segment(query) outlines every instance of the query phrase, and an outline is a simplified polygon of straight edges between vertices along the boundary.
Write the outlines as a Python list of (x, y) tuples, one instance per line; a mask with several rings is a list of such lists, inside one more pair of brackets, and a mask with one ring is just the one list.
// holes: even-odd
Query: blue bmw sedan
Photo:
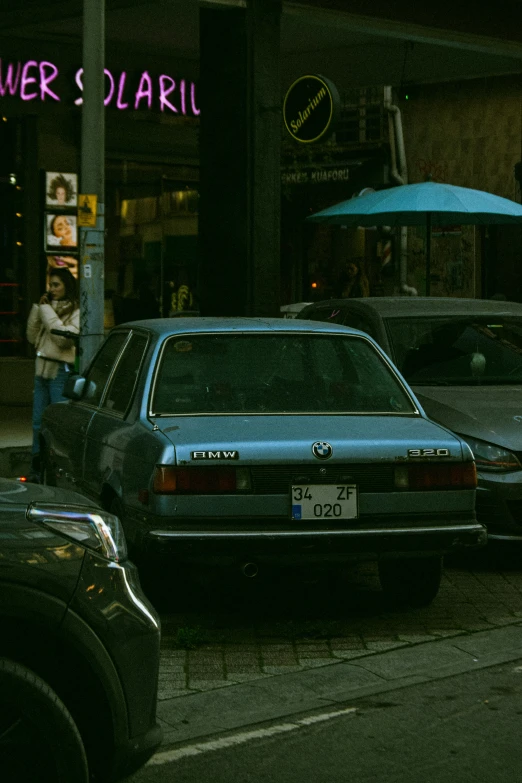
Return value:
[(419, 605), (430, 602), (438, 591), (443, 553), (485, 544), (486, 530), (475, 518), (476, 471), (471, 449), (461, 438), (429, 420), (407, 384), (385, 354), (368, 335), (340, 325), (266, 318), (183, 318), (132, 322), (113, 329), (83, 376), (71, 376), (66, 387), (67, 402), (48, 406), (41, 431), (43, 481), (80, 491), (120, 517), (135, 560), (148, 563), (164, 556), (170, 564), (194, 562), (243, 567), (250, 576), (275, 563), (340, 565), (355, 560), (377, 560), (381, 584), (395, 599)]

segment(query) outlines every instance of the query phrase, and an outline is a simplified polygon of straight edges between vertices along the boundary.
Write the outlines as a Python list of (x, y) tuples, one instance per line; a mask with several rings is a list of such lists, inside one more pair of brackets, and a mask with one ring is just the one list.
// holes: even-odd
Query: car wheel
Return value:
[(115, 496), (110, 500), (108, 511), (118, 517), (122, 525), (125, 535), (127, 546), (129, 556), (136, 565), (145, 561), (138, 550), (134, 545), (129, 533), (128, 527), (126, 523), (123, 503), (119, 497)]
[(41, 783), (88, 783), (88, 766), (84, 746), (75, 722), (64, 704), (53, 690), (38, 676), (28, 668), (8, 659), (0, 659), (0, 781), (37, 781)]
[(378, 566), (380, 583), (384, 592), (397, 604), (419, 607), (425, 606), (431, 603), (437, 595), (440, 586), (442, 571), (442, 557), (435, 557), (386, 559), (379, 561)]
[(126, 523), (123, 504), (119, 497), (114, 496), (108, 505), (108, 511), (118, 517), (122, 525), (125, 534), (129, 555), (134, 560), (136, 554), (133, 547), (132, 541), (130, 540), (128, 528)]
[(125, 522), (124, 507), (119, 497), (113, 497), (109, 505), (109, 511), (120, 519), (126, 538), (129, 556), (138, 569), (140, 581), (142, 588), (149, 599), (155, 606), (161, 601), (165, 592), (164, 581), (165, 575), (162, 569), (158, 567), (157, 560), (146, 555), (134, 546), (132, 540), (129, 539), (128, 532)]

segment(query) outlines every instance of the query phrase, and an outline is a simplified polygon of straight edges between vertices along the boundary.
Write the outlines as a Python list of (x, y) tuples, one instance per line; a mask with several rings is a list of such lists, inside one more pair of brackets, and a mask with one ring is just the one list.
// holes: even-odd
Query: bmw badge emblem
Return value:
[(330, 458), (332, 456), (333, 452), (332, 446), (327, 442), (316, 441), (312, 446), (312, 452), (315, 457), (322, 460)]

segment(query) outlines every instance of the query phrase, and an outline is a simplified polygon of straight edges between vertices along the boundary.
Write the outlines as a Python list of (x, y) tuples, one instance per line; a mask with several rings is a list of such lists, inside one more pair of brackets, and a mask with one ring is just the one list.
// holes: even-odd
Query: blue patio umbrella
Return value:
[(425, 225), (427, 233), (426, 246), (426, 295), (430, 294), (431, 229), (432, 225), (475, 224), (511, 224), (522, 225), (522, 205), (510, 200), (484, 191), (429, 181), (423, 183), (404, 185), (369, 193), (341, 202), (308, 217), (308, 221), (330, 224), (368, 227), (377, 225), (396, 226)]

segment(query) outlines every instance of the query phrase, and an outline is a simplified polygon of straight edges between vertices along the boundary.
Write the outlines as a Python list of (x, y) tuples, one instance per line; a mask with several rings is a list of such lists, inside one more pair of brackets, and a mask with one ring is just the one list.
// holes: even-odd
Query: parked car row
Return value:
[(397, 602), (418, 606), (431, 602), (439, 589), (443, 554), (483, 546), (488, 538), (522, 539), (522, 410), (518, 409), (522, 382), (522, 304), (450, 299), (378, 298), (328, 301), (308, 305), (295, 320), (182, 318), (132, 322), (113, 328), (85, 373), (68, 378), (65, 402), (48, 406), (41, 431), (42, 480), (45, 486), (0, 480), (0, 779), (61, 783), (118, 780), (144, 763), (158, 746), (162, 736), (155, 717), (159, 654), (160, 619), (141, 589), (136, 567), (127, 557), (127, 546), (138, 563), (171, 570), (188, 563), (239, 567), (250, 577), (274, 565), (339, 567), (354, 561), (376, 560), (383, 589)]

